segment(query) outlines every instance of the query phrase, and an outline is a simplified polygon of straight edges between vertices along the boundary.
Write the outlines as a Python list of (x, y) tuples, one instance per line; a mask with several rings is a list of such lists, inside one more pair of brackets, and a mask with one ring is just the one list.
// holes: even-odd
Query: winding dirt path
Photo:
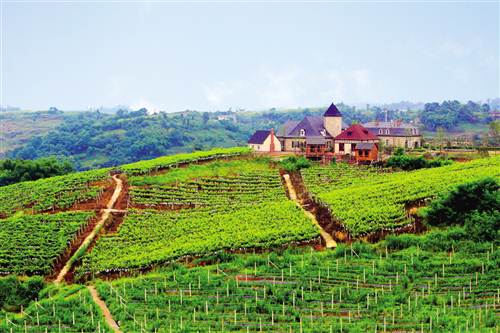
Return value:
[(325, 242), (326, 248), (336, 248), (337, 244), (333, 237), (323, 229), (319, 223), (314, 215), (310, 212), (304, 209), (301, 204), (297, 197), (295, 189), (291, 181), (289, 174), (283, 174), (283, 178), (287, 187), (289, 193), (290, 199), (294, 201), (297, 206), (303, 210), (305, 215), (311, 219), (318, 227), (320, 231), (321, 236)]
[(118, 325), (113, 318), (110, 311), (105, 303), (100, 297), (97, 290), (96, 290), (94, 286), (89, 285), (87, 288), (89, 291), (95, 304), (100, 308), (106, 321), (106, 322), (111, 329), (116, 333), (122, 333), (120, 330)]
[(94, 239), (106, 221), (115, 210), (113, 208), (121, 192), (123, 187), (123, 183), (121, 179), (116, 175), (112, 177), (116, 185), (112, 196), (108, 202), (105, 209), (101, 209), (101, 216), (99, 220), (92, 231), (85, 239), (74, 254), (66, 263), (61, 270), (54, 281), (54, 283), (58, 284), (62, 282), (67, 274), (71, 269), (73, 265), (77, 260), (80, 255), (85, 251)]

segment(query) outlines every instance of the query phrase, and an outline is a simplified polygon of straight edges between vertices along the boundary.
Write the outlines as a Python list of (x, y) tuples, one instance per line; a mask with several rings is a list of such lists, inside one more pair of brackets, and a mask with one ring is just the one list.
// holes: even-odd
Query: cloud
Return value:
[(213, 106), (220, 108), (237, 107), (242, 105), (253, 108), (289, 107), (287, 108), (316, 105), (325, 105), (333, 101), (356, 102), (363, 102), (370, 101), (377, 97), (376, 92), (376, 84), (370, 71), (363, 68), (326, 70), (315, 68), (301, 67), (296, 64), (279, 68), (271, 68), (263, 66), (252, 72), (254, 74), (245, 80), (221, 81), (202, 85), (205, 99)]
[(236, 87), (240, 85), (238, 82), (233, 83), (229, 83), (221, 81), (209, 84), (205, 84), (203, 88), (205, 95), (206, 100), (213, 106), (221, 106), (225, 104), (230, 96), (236, 91)]
[(156, 113), (160, 112), (160, 108), (154, 103), (143, 98), (141, 98), (136, 102), (131, 104), (130, 107), (131, 110), (138, 110), (142, 108), (146, 108), (147, 109), (149, 114)]

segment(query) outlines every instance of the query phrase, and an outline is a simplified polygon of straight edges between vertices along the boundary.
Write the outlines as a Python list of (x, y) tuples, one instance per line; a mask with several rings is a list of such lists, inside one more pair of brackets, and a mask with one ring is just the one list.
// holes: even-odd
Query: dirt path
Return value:
[(103, 300), (100, 297), (97, 291), (94, 286), (89, 285), (87, 288), (89, 291), (95, 304), (100, 308), (106, 321), (106, 322), (111, 329), (116, 333), (122, 333), (120, 330), (118, 325), (112, 317), (112, 316), (107, 306)]
[(294, 201), (298, 207), (299, 207), (303, 210), (305, 215), (307, 216), (319, 227), (321, 236), (325, 242), (327, 248), (336, 248), (337, 244), (331, 235), (324, 230), (319, 223), (314, 215), (308, 211), (303, 208), (300, 202), (297, 197), (295, 189), (291, 181), (289, 174), (284, 174), (283, 177), (289, 193), (290, 199)]
[(114, 175), (113, 179), (116, 185), (113, 194), (107, 204), (105, 209), (101, 209), (101, 216), (91, 233), (87, 236), (73, 256), (68, 260), (59, 273), (54, 281), (54, 283), (58, 284), (62, 282), (67, 274), (71, 269), (73, 265), (77, 260), (81, 254), (86, 250), (111, 214), (114, 211), (113, 208), (122, 190), (123, 186), (122, 180), (116, 175)]

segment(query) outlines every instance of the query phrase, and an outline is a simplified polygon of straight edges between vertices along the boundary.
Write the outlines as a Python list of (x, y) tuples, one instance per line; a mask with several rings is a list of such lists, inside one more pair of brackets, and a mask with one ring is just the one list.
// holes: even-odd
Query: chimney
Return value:
[(270, 133), (270, 140), (271, 138), (270, 146), (270, 153), (275, 152), (275, 145), (274, 141), (275, 137), (274, 128), (271, 128)]

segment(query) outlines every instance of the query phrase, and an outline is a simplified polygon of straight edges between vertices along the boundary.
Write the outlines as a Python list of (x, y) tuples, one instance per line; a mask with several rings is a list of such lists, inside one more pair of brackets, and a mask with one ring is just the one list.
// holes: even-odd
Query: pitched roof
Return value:
[(355, 140), (359, 141), (378, 140), (378, 137), (360, 124), (356, 124), (352, 125), (348, 128), (335, 137), (335, 140)]
[[(401, 121), (395, 122), (380, 122), (374, 121), (363, 124), (368, 130), (375, 134), (383, 136), (413, 136), (420, 135), (420, 132), (417, 126), (411, 124), (405, 123), (399, 122)], [(382, 129), (382, 133), (378, 132)], [(389, 133), (385, 132), (389, 130)]]
[(248, 141), (249, 144), (262, 144), (267, 138), (270, 134), (271, 131), (269, 130), (257, 130), (250, 138)]
[(305, 137), (316, 136), (322, 136), (321, 131), (325, 130), (325, 132), (329, 135), (324, 128), (324, 122), (323, 117), (319, 116), (306, 116), (302, 121), (298, 123), (295, 127), (289, 134), (289, 136), (300, 136), (300, 130), (303, 129), (305, 130)]
[(369, 128), (416, 128), (418, 127), (412, 124), (406, 123), (405, 123), (401, 121), (390, 121), (386, 122), (382, 121), (372, 121), (364, 124), (363, 125), (364, 127)]
[(294, 128), (299, 124), (299, 121), (289, 120), (282, 125), (277, 134), (279, 136), (289, 136), (289, 135)]
[(308, 145), (312, 144), (319, 145), (325, 145), (326, 143), (326, 138), (322, 136), (318, 136), (320, 137), (307, 137), (306, 140), (306, 144)]
[(370, 143), (364, 142), (362, 143), (356, 144), (355, 149), (356, 150), (371, 150), (373, 148), (374, 144), (375, 143)]
[(340, 117), (342, 116), (340, 112), (336, 106), (332, 103), (323, 116), (326, 117)]

